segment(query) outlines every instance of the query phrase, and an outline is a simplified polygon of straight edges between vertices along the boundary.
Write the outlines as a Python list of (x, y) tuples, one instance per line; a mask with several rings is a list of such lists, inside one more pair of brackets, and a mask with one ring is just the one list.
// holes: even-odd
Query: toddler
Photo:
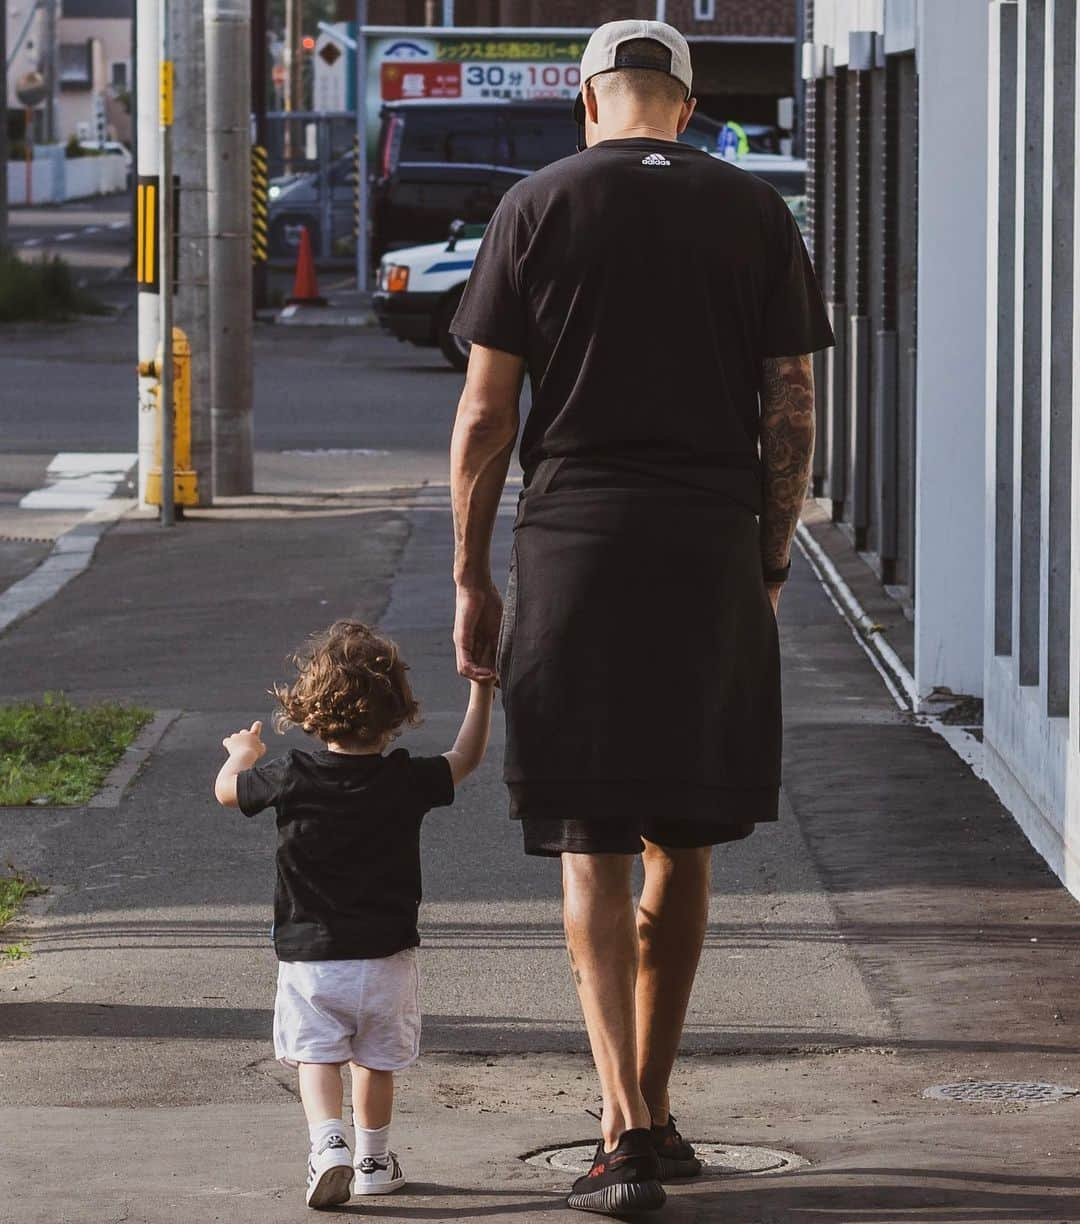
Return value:
[[(275, 1054), (284, 1064), (297, 1067), (310, 1138), (306, 1200), (311, 1208), (325, 1208), (346, 1202), (351, 1194), (387, 1194), (400, 1188), (406, 1179), (389, 1143), (395, 1073), (418, 1057), (420, 1032), (417, 916), (421, 898), (420, 825), (428, 809), (452, 804), (456, 785), (480, 764), (488, 742), (494, 688), (472, 682), (468, 708), (453, 747), (439, 757), (413, 757), (404, 749), (385, 751), (404, 725), (415, 726), (419, 713), (396, 645), (359, 622), (341, 620), (311, 641), (310, 649), (295, 659), (299, 674), (290, 687), (277, 686), (279, 730), (295, 724), (323, 741), (316, 751), (292, 750), (266, 763), (259, 721), (223, 740), (228, 756), (215, 781), (217, 801), (251, 816), (274, 807), (278, 834), (273, 940), (279, 963), (274, 1020)], [(342, 1119), (342, 1066), (348, 1062), (351, 1070), (355, 1153), (350, 1152)]]

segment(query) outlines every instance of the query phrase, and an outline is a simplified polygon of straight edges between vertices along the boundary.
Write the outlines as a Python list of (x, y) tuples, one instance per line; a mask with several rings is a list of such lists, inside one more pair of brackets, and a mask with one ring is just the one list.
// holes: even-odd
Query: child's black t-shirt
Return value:
[(237, 777), (238, 806), (249, 817), (270, 806), (276, 810), (278, 834), (274, 945), (280, 960), (301, 961), (381, 958), (420, 944), (416, 921), (421, 895), (419, 828), (428, 809), (453, 803), (455, 787), (446, 757), (414, 758), (401, 748), (385, 756), (292, 750), (282, 757), (260, 762)]

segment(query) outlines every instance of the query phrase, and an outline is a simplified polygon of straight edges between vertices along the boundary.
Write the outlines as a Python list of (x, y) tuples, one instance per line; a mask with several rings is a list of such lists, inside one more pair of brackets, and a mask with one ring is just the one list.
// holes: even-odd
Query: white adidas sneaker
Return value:
[(354, 1172), (351, 1152), (344, 1137), (339, 1134), (331, 1134), (324, 1140), (317, 1151), (313, 1150), (309, 1156), (306, 1201), (309, 1208), (320, 1209), (343, 1204), (349, 1200)]
[(353, 1193), (358, 1196), (390, 1194), (398, 1190), (405, 1184), (406, 1180), (397, 1156), (392, 1150), (385, 1158), (374, 1158), (370, 1156), (357, 1159), (354, 1172)]

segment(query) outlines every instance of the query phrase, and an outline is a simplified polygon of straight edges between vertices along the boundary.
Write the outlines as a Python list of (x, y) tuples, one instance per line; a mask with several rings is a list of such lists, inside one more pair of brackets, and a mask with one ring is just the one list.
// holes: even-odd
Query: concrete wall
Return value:
[(918, 360), (916, 392), (916, 562), (915, 683), (921, 696), (941, 686), (959, 693), (981, 694), (983, 683), (984, 537), (985, 475), (982, 462), (984, 447), (986, 272), (987, 91), (988, 21), (987, 0), (919, 0), (917, 42), (920, 111), (919, 118)]
[[(123, 160), (119, 155), (109, 154), (93, 157), (69, 159), (64, 157), (62, 146), (35, 149), (35, 158), (32, 164), (31, 192), (33, 204), (55, 203), (117, 192), (126, 186), (126, 172)], [(25, 162), (8, 162), (8, 204), (17, 206), (27, 204)]]
[(1073, 305), (1080, 290), (1080, 245), (1077, 241), (1076, 107), (1080, 37), (1073, 0), (994, 0), (991, 6), (991, 51), (988, 97), (990, 144), (987, 312), (986, 483), (992, 494), (985, 519), (988, 565), (985, 600), (988, 629), (984, 641), (986, 775), (1036, 847), (1072, 891), (1080, 896), (1080, 634), (1072, 631), (1080, 585), (1080, 429), (1073, 429), (1080, 383), (1080, 319)]

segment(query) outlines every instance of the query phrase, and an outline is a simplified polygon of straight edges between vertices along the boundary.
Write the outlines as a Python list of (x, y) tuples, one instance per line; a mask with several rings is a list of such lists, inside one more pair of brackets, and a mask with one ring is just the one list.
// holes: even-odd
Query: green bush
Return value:
[(44, 256), (33, 262), (22, 261), (12, 251), (0, 251), (0, 322), (13, 322), (23, 320), (62, 321), (80, 314), (102, 315), (109, 310), (95, 297), (76, 285), (70, 266), (59, 256)]

